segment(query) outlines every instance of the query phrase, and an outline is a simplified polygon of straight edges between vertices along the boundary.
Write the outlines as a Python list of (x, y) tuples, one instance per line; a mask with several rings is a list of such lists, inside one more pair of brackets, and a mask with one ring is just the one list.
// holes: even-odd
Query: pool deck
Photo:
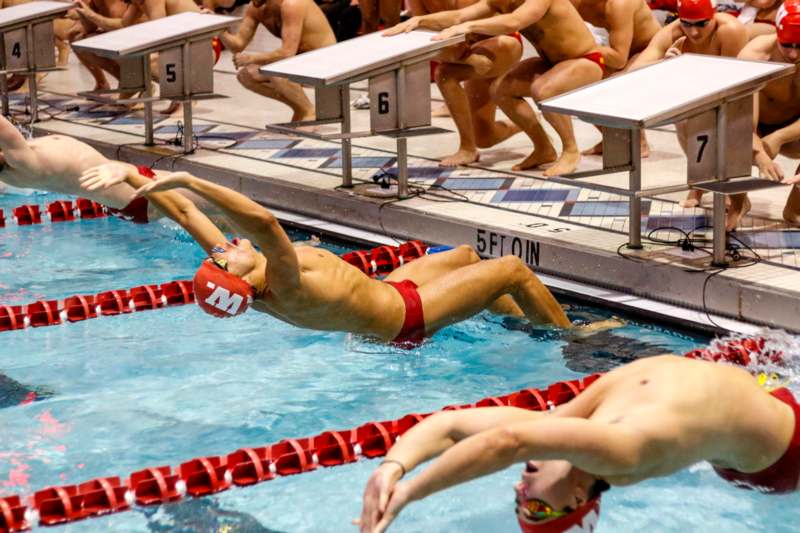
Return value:
[[(71, 59), (70, 71), (51, 73), (44, 81), (43, 110), (35, 127), (36, 134), (63, 133), (82, 139), (111, 157), (166, 170), (184, 170), (239, 190), (267, 206), (404, 239), (415, 238), (446, 245), (471, 244), (485, 257), (516, 253), (538, 272), (756, 324), (800, 331), (800, 228), (787, 227), (779, 218), (789, 187), (751, 194), (753, 208), (735, 235), (751, 246), (762, 259), (754, 265), (721, 271), (707, 268), (710, 255), (703, 252), (685, 252), (670, 246), (648, 244), (640, 251), (627, 250), (627, 197), (540, 178), (540, 172), (513, 172), (510, 167), (532, 149), (525, 135), (517, 135), (494, 148), (482, 151), (480, 164), (452, 169), (439, 168), (436, 157), (455, 151), (458, 141), (456, 133), (409, 139), (409, 176), (417, 196), (401, 201), (363, 196), (374, 174), (395, 168), (394, 140), (382, 137), (356, 139), (353, 145), (355, 189), (341, 189), (339, 144), (265, 131), (264, 124), (288, 121), (290, 115), (287, 107), (243, 90), (236, 81), (227, 51), (215, 74), (216, 91), (231, 98), (199, 102), (194, 109), (194, 125), (200, 148), (186, 157), (180, 148), (165, 143), (175, 137), (182, 114), (156, 118), (154, 147), (143, 146), (142, 114), (87, 101), (73, 95), (92, 86), (87, 74)], [(652, 155), (644, 163), (643, 186), (672, 185), (685, 181), (685, 161), (672, 131), (648, 132)], [(683, 209), (677, 202), (683, 193), (646, 198), (643, 204), (642, 234), (666, 225), (689, 231), (711, 222), (705, 208)], [(574, 121), (580, 147), (587, 148), (600, 139), (592, 126)], [(354, 130), (367, 124), (370, 112), (353, 110)], [(627, 173), (592, 180), (624, 187)], [(579, 170), (599, 168), (599, 157), (584, 157)], [(454, 130), (450, 118), (434, 118), (433, 125)], [(780, 159), (786, 173), (795, 170), (790, 160)], [(11, 101), (19, 112), (21, 100)]]

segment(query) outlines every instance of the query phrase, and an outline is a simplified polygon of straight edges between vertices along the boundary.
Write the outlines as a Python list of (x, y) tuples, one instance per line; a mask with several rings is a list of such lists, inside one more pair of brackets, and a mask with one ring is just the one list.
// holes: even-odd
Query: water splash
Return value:
[(746, 335), (734, 333), (715, 339), (709, 344), (709, 350), (713, 352), (723, 352), (733, 343), (740, 343), (747, 339), (755, 339), (759, 341), (760, 350), (752, 354), (750, 361), (745, 367), (754, 375), (763, 374), (769, 375), (776, 374), (782, 385), (787, 386), (794, 392), (800, 392), (800, 337), (779, 329), (763, 328), (754, 335)]

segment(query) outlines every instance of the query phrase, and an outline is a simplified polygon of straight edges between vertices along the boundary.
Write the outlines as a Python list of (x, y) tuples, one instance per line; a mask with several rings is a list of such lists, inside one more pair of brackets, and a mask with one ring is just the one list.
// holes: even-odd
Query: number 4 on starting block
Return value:
[(13, 70), (23, 71), (35, 69), (55, 68), (55, 53), (54, 48), (55, 44), (52, 20), (32, 25), (32, 41), (35, 45), (33, 58), (29, 58), (29, 39), (28, 33), (29, 29), (25, 27), (3, 33), (2, 41), (5, 70), (15, 71)]
[(430, 71), (428, 61), (414, 64), (370, 78), (369, 83), (370, 113), (371, 129), (375, 132), (430, 126)]

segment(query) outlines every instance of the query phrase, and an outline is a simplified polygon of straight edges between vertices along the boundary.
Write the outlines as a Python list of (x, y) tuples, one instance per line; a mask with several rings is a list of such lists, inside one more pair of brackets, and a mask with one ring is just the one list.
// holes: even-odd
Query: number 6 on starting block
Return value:
[[(377, 132), (426, 126), (430, 126), (430, 73), (428, 61), (406, 66), (404, 70), (391, 71), (369, 79), (370, 119), (372, 131)], [(404, 71), (404, 84), (399, 83), (398, 78)], [(400, 85), (405, 85), (400, 95)]]

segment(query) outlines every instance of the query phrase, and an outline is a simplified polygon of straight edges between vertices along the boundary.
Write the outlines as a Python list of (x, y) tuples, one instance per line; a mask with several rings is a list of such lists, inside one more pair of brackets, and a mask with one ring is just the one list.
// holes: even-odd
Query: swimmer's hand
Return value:
[(408, 502), (408, 492), (404, 483), (398, 483), (402, 475), (402, 471), (395, 463), (385, 463), (378, 467), (369, 478), (364, 494), (362, 512), (360, 520), (355, 520), (354, 524), (358, 525), (360, 533), (384, 532), (401, 510)]
[(85, 171), (79, 179), (82, 188), (88, 191), (94, 191), (100, 189), (107, 189), (113, 186), (126, 182), (129, 175), (136, 168), (131, 165), (119, 162), (112, 162), (93, 167)]
[(397, 35), (403, 33), (408, 33), (416, 29), (420, 26), (421, 21), (421, 17), (415, 16), (394, 26), (383, 32), (383, 36), (387, 37)]
[(754, 162), (758, 168), (760, 177), (772, 181), (780, 181), (784, 179), (783, 171), (780, 166), (773, 161), (765, 151), (758, 151), (754, 158)]
[(449, 39), (461, 35), (465, 35), (470, 33), (469, 23), (465, 23), (461, 24), (455, 25), (441, 31), (430, 39), (433, 41), (441, 41)]
[(800, 174), (797, 174), (796, 176), (784, 178), (781, 183), (788, 184), (800, 185)]
[(675, 41), (665, 54), (665, 59), (676, 57), (680, 56), (682, 53), (682, 49), (684, 44), (686, 40), (686, 37), (681, 37)]
[(579, 326), (568, 331), (574, 337), (586, 337), (605, 331), (622, 327), (626, 325), (625, 321), (617, 317), (613, 317), (613, 318), (605, 320), (593, 322), (585, 325)]
[(151, 181), (137, 190), (135, 195), (142, 196), (156, 192), (161, 192), (187, 186), (192, 177), (188, 172), (175, 172)]
[(248, 66), (252, 64), (258, 64), (258, 59), (255, 54), (245, 53), (236, 53), (233, 57), (233, 63), (236, 68), (242, 68)]

